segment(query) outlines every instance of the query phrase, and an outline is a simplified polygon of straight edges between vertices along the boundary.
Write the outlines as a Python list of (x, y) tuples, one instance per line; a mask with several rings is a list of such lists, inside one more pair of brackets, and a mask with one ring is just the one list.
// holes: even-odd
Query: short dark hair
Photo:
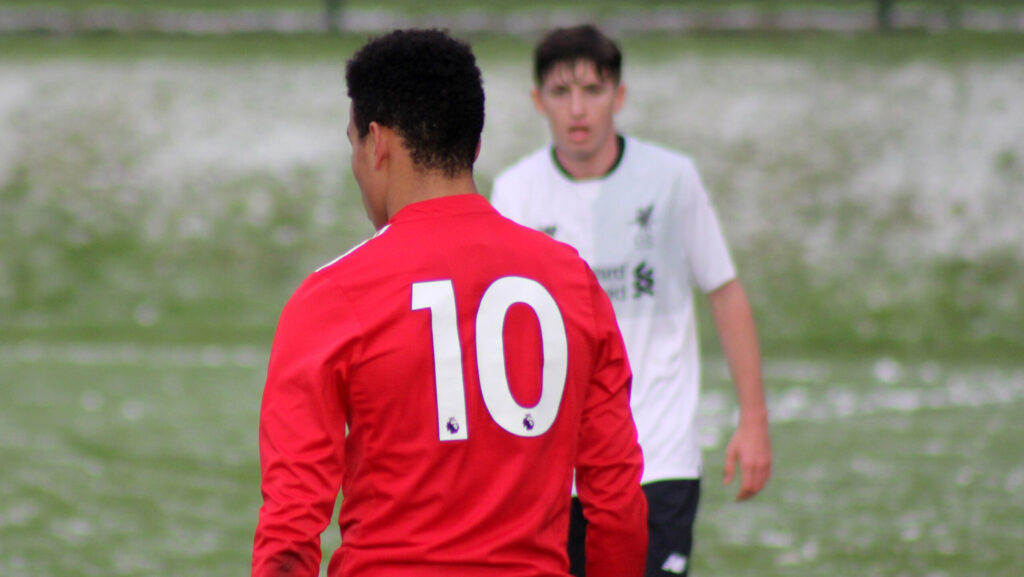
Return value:
[(396, 30), (384, 36), (369, 40), (348, 62), (346, 69), (347, 90), (353, 106), (353, 121), (361, 139), (367, 135), (371, 121), (392, 129), (400, 135), (416, 167), (431, 171), (440, 171), (450, 177), (472, 170), (484, 123), (484, 94), (481, 74), (470, 46), (439, 30)]
[(558, 28), (548, 33), (538, 44), (534, 53), (534, 73), (536, 86), (542, 85), (547, 76), (557, 65), (588, 61), (594, 64), (598, 74), (602, 79), (609, 78), (617, 85), (621, 79), (622, 54), (617, 44), (593, 25), (588, 24), (567, 28)]

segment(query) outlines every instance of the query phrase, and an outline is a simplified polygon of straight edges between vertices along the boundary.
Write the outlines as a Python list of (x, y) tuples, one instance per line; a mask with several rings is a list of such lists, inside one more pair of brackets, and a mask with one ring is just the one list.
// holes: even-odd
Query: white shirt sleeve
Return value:
[(688, 163), (681, 186), (688, 188), (683, 195), (682, 218), (684, 249), (688, 259), (691, 276), (698, 288), (705, 293), (715, 290), (736, 277), (736, 270), (730, 255), (726, 241), (713, 207), (696, 170), (692, 163)]

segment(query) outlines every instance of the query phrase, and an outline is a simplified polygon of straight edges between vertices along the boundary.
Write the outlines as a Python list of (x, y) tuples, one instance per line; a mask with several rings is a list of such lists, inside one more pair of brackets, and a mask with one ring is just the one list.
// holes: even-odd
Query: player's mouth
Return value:
[(585, 126), (569, 126), (568, 135), (571, 142), (576, 143), (584, 142), (589, 136), (590, 132), (589, 128)]

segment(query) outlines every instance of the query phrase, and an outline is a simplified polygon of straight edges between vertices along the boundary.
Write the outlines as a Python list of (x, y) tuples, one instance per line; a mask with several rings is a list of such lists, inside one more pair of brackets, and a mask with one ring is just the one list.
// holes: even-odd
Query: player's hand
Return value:
[(767, 483), (771, 474), (772, 458), (767, 419), (750, 421), (742, 421), (732, 437), (726, 449), (723, 484), (727, 485), (732, 482), (737, 461), (741, 470), (741, 484), (736, 497), (737, 501), (747, 500), (761, 491)]

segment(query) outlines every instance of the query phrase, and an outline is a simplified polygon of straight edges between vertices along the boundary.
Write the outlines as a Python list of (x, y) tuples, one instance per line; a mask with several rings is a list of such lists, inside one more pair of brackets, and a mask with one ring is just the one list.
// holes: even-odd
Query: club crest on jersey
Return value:
[(641, 298), (643, 295), (654, 296), (654, 269), (648, 265), (644, 260), (633, 269), (634, 280), (633, 284), (634, 290), (634, 298)]
[(449, 433), (453, 435), (459, 431), (460, 427), (459, 423), (455, 417), (450, 417), (447, 422), (446, 427)]
[(630, 223), (637, 225), (639, 230), (634, 238), (635, 247), (639, 249), (649, 249), (654, 247), (654, 236), (651, 228), (652, 222), (653, 212), (655, 205), (651, 203), (649, 206), (638, 208), (635, 219)]

